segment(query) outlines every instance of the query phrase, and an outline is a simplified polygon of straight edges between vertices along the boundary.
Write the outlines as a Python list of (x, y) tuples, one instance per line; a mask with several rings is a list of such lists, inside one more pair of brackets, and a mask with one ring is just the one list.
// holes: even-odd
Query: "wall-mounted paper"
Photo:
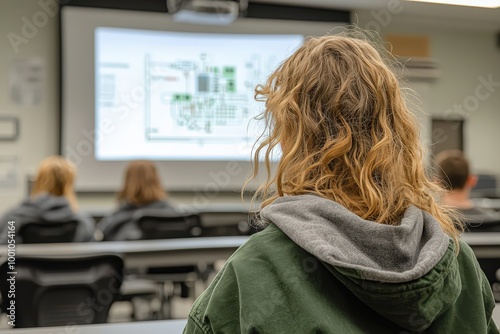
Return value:
[(22, 59), (13, 59), (11, 62), (9, 77), (10, 99), (15, 105), (22, 106), (39, 106), (42, 100), (43, 92), (44, 62), (39, 58), (24, 58)]
[(19, 135), (19, 120), (17, 117), (11, 116), (0, 116), (0, 141), (16, 141)]
[(18, 172), (19, 168), (18, 163), (18, 158), (15, 156), (3, 155), (5, 156), (0, 156), (0, 190), (8, 189), (12, 189), (17, 186), (18, 178)]

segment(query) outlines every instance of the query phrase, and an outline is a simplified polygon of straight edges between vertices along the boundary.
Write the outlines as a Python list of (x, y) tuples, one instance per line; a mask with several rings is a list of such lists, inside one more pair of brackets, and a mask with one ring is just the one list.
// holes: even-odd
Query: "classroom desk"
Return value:
[(497, 210), (497, 211), (500, 210), (500, 199), (498, 198), (474, 198), (472, 200), (475, 205), (476, 206), (482, 208)]
[(477, 258), (500, 258), (500, 233), (494, 232), (485, 233), (479, 232), (469, 232), (463, 234), (461, 238), (464, 241), (471, 247), (475, 254)]
[[(104, 254), (118, 254), (122, 256), (125, 262), (125, 267), (129, 270), (136, 269), (140, 270), (156, 266), (168, 266), (201, 265), (229, 258), (234, 251), (248, 240), (250, 236), (234, 236), (230, 237), (195, 238), (183, 239), (128, 241), (76, 243), (50, 244), (21, 244), (16, 246), (16, 257), (54, 257), (58, 258), (99, 255)], [(5, 260), (7, 253), (7, 245), (0, 245), (0, 263)]]
[[(56, 244), (21, 244), (16, 246), (16, 256), (29, 257), (68, 257), (87, 256), (103, 254), (120, 254), (124, 259), (127, 269), (143, 269), (155, 266), (165, 266), (192, 265), (208, 263), (221, 259), (227, 259), (234, 251), (248, 240), (250, 236), (232, 236), (230, 237), (192, 238), (184, 239), (154, 240), (132, 241), (100, 242)], [(472, 247), (477, 257), (489, 258), (494, 257), (500, 258), (500, 233), (464, 233), (461, 238)], [(6, 245), (0, 245), (0, 261), (6, 257), (7, 249)]]
[(152, 321), (128, 323), (114, 323), (91, 325), (51, 327), (26, 329), (18, 329), (14, 331), (5, 331), (5, 333), (40, 334), (134, 334), (138, 333), (157, 334), (178, 334), (182, 333), (187, 321), (188, 320), (166, 320), (164, 321)]

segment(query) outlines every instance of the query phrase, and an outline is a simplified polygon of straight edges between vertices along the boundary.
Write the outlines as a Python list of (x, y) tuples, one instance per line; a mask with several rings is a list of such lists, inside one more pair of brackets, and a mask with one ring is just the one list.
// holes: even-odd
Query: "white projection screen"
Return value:
[[(241, 18), (229, 26), (207, 26), (176, 23), (165, 13), (155, 13), (74, 7), (67, 6), (62, 8), (62, 94), (61, 153), (78, 166), (77, 191), (116, 191), (121, 184), (123, 171), (128, 161), (142, 159), (155, 161), (165, 187), (171, 191), (239, 191), (251, 169), (250, 159), (252, 146), (262, 130), (263, 124), (253, 118), (263, 111), (264, 105), (254, 100), (254, 85), (264, 82), (268, 75), (309, 36), (324, 35), (340, 24)], [(255, 182), (248, 187), (255, 188)]]

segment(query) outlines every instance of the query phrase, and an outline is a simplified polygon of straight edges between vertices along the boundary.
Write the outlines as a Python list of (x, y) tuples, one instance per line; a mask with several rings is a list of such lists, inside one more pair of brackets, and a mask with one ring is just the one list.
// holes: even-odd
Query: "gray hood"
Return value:
[[(7, 242), (7, 221), (14, 221), (16, 225), (16, 231), (20, 231), (21, 227), (28, 223), (62, 223), (77, 220), (78, 224), (74, 240), (76, 242), (83, 242), (93, 240), (94, 222), (90, 217), (74, 212), (66, 198), (57, 196), (52, 196), (45, 193), (35, 197), (31, 197), (27, 199), (18, 206), (7, 212), (0, 220), (0, 244)], [(18, 242), (22, 242), (18, 234)]]
[(366, 280), (390, 283), (407, 282), (424, 276), (441, 260), (448, 248), (450, 239), (442, 230), (438, 222), (429, 214), (412, 205), (408, 208), (399, 226), (390, 226), (362, 219), (336, 202), (313, 195), (299, 195), (279, 198), (272, 204), (265, 207), (260, 213), (263, 224), (274, 224), (299, 246), (322, 261), (335, 267), (351, 269), (357, 271), (361, 278)]
[(64, 222), (76, 219), (76, 216), (65, 197), (60, 197), (44, 194), (24, 201), (14, 212), (20, 220), (27, 221), (58, 222)]

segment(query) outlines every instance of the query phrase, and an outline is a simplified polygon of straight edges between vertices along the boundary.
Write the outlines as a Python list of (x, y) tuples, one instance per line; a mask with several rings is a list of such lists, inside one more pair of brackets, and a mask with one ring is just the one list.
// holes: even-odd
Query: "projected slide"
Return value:
[(252, 118), (262, 112), (264, 105), (254, 101), (254, 90), (256, 85), (264, 82), (269, 74), (302, 43), (303, 37), (299, 35), (257, 35), (166, 32), (109, 28), (98, 28), (95, 33), (96, 49), (96, 75), (95, 154), (97, 160), (125, 160), (141, 158), (159, 160), (249, 160), (251, 149), (263, 126)]

